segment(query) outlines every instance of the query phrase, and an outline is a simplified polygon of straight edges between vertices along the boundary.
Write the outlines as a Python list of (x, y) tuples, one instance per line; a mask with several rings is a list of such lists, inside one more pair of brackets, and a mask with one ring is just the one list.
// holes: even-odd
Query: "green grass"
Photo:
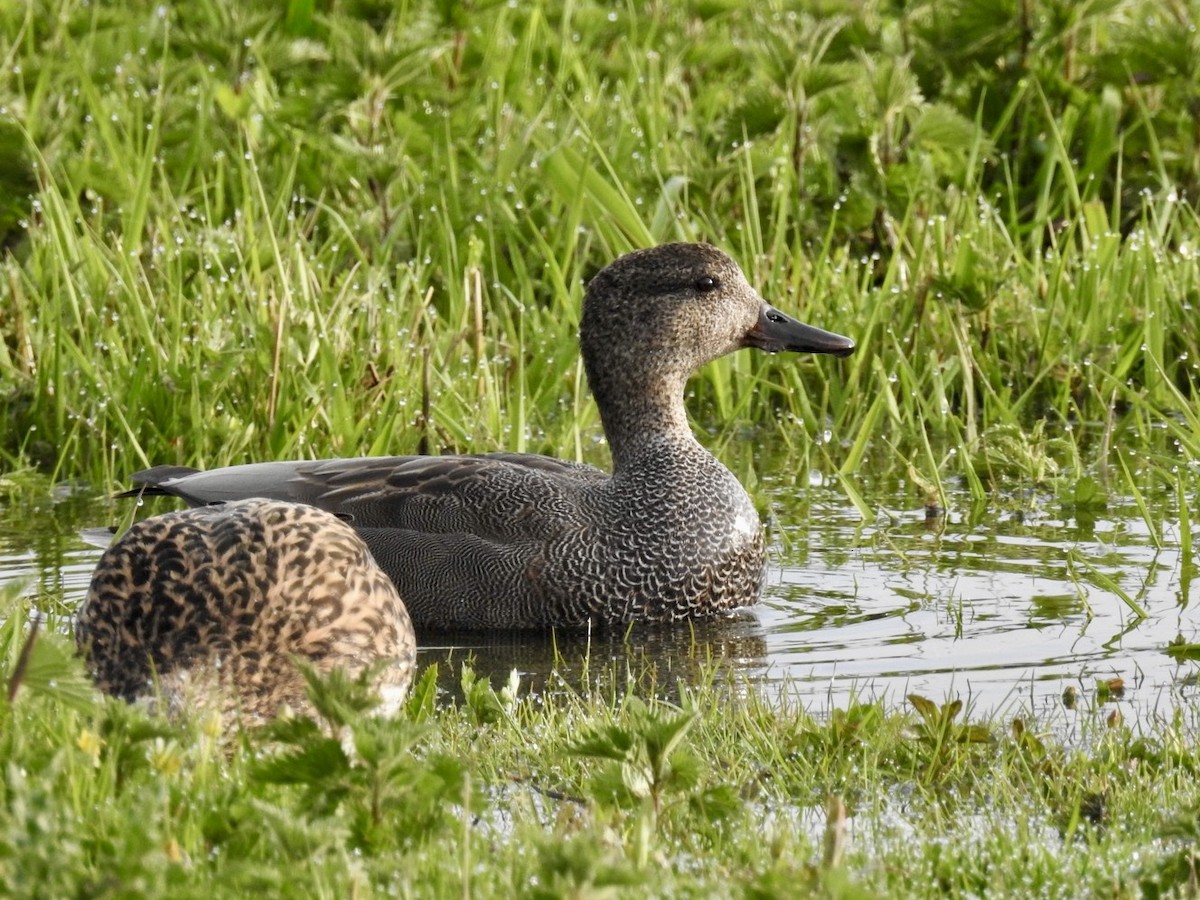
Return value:
[[(1193, 32), (1154, 25), (1186, 14), (1176, 5), (1148, 2), (1080, 9), (1069, 3), (1027, 3), (981, 19), (977, 4), (917, 4), (899, 18), (884, 4), (744, 10), (718, 2), (683, 8), (415, 5), (199, 4), (187, 9), (44, 3), (0, 7), (10, 51), (0, 94), (4, 165), (39, 187), (12, 199), (20, 214), (3, 221), (5, 302), (0, 328), (0, 410), (9, 423), (0, 450), (10, 461), (115, 486), (134, 468), (165, 461), (205, 465), (284, 456), (517, 448), (599, 460), (598, 427), (573, 349), (583, 280), (620, 251), (666, 239), (709, 239), (734, 253), (764, 295), (813, 322), (855, 336), (862, 349), (845, 363), (735, 357), (711, 366), (694, 381), (693, 414), (706, 426), (757, 424), (785, 432), (803, 459), (850, 476), (859, 468), (914, 470), (930, 484), (964, 477), (978, 499), (1013, 471), (1034, 481), (1047, 474), (1040, 456), (1073, 478), (1109, 465), (1120, 440), (1096, 442), (1084, 425), (1110, 421), (1140, 447), (1155, 423), (1192, 415), (1200, 353), (1196, 329), (1199, 167), (1193, 118), (1179, 112), (1197, 101)], [(1038, 420), (1056, 440), (1038, 444), (1027, 433)], [(811, 438), (828, 428), (840, 439), (813, 449)], [(1186, 456), (1195, 460), (1195, 439), (1181, 427)], [(1144, 455), (1131, 475), (1151, 479)]]
[[(1165, 0), (972, 2), (568, 3), (200, 2), (168, 5), (0, 1), (0, 467), (109, 490), (150, 463), (216, 464), (283, 457), (511, 449), (605, 461), (574, 343), (583, 282), (619, 252), (663, 240), (708, 239), (735, 255), (764, 296), (812, 323), (853, 336), (861, 349), (845, 361), (736, 355), (706, 368), (690, 386), (698, 433), (754, 488), (760, 435), (789, 450), (788, 472), (836, 474), (867, 522), (875, 516), (864, 482), (894, 484), (934, 507), (967, 489), (974, 519), (1036, 487), (1071, 509), (1102, 510), (1109, 495), (1134, 497), (1152, 544), (1179, 543), (1181, 598), (1192, 594), (1200, 455), (1200, 270), (1199, 33), (1190, 6)], [(25, 615), (11, 597), (0, 619), (0, 676), (17, 691), (0, 709), (0, 885), (15, 895), (366, 894), (659, 893), (732, 896), (979, 893), (1073, 896), (1195, 891), (1197, 729), (1186, 708), (1144, 736), (1116, 725), (1072, 746), (935, 707), (859, 704), (819, 720), (722, 676), (687, 690), (618, 672), (607, 690), (512, 699), (474, 681), (460, 701), (433, 710), (423, 689), (397, 723), (350, 716), (351, 756), (314, 725), (218, 742), (204, 722), (164, 723), (92, 696), (51, 621), (19, 674)], [(52, 542), (45, 504), (15, 492), (5, 513)], [(844, 844), (825, 816), (841, 802), (851, 813)], [(1078, 565), (1080, 585), (1105, 576)]]
[(1069, 746), (1039, 733), (1039, 724), (1021, 715), (1008, 726), (970, 721), (957, 701), (942, 707), (914, 695), (905, 712), (862, 701), (817, 719), (788, 701), (774, 702), (715, 668), (690, 687), (656, 680), (652, 671), (595, 672), (596, 689), (582, 694), (564, 685), (536, 696), (494, 687), (463, 668), (460, 700), (434, 704), (434, 669), (428, 669), (404, 712), (389, 720), (365, 715), (363, 688), (336, 681), (313, 684), (319, 719), (285, 720), (271, 727), (221, 738), (214, 722), (150, 719), (139, 709), (95, 696), (61, 638), (43, 632), (21, 665), (26, 615), (10, 598), (0, 630), (0, 674), (12, 697), (0, 700), (0, 886), (8, 896), (220, 896), (253, 891), (269, 896), (579, 896), (630, 895), (779, 896), (942, 896), (946, 895), (1153, 896), (1193, 891), (1200, 834), (1196, 721), (1181, 713), (1142, 736), (1119, 724), (1097, 725)]

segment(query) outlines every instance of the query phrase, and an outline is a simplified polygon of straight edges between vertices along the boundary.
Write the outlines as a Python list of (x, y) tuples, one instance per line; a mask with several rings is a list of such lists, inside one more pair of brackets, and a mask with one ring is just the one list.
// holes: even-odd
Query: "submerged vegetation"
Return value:
[[(1046, 494), (1082, 521), (1102, 515), (1111, 496), (1133, 497), (1152, 545), (1177, 549), (1180, 605), (1191, 599), (1200, 488), (1200, 130), (1200, 38), (1193, 6), (1172, 0), (696, 3), (671, 4), (209, 0), (173, 5), (0, 1), (0, 469), (107, 491), (147, 464), (215, 465), (281, 457), (514, 449), (605, 463), (599, 424), (584, 383), (575, 340), (583, 281), (622, 251), (664, 240), (710, 240), (735, 256), (764, 296), (805, 320), (856, 338), (859, 352), (840, 363), (737, 355), (713, 363), (690, 384), (697, 431), (753, 489), (759, 437), (790, 450), (790, 471), (836, 481), (867, 520), (879, 515), (864, 484), (897, 483), (935, 517), (955, 501), (971, 519)], [(49, 617), (31, 642), (26, 599), (7, 593), (0, 619), (0, 892), (18, 895), (358, 894), (587, 895), (615, 891), (742, 896), (924, 894), (1152, 895), (1195, 892), (1200, 803), (1195, 709), (1177, 708), (1144, 735), (1113, 719), (1067, 746), (1033, 719), (987, 723), (942, 698), (855, 704), (819, 719), (714, 669), (693, 687), (617, 670), (595, 691), (562, 686), (531, 697), (463, 674), (459, 699), (434, 707), (431, 674), (396, 719), (370, 718), (355, 684), (313, 681), (318, 718), (220, 739), (208, 721), (165, 722), (95, 695), (60, 637), (70, 612), (48, 587), (35, 602)], [(1135, 619), (1142, 601), (1082, 558), (1066, 558), (1072, 576), (1118, 596)], [(1195, 661), (1195, 632), (1162, 650)], [(18, 490), (2, 501), (14, 515), (39, 508)]]

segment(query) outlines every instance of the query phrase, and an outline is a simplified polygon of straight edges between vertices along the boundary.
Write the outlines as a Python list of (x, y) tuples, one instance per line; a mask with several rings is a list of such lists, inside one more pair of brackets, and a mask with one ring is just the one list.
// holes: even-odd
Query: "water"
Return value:
[[(1165, 651), (1172, 640), (1200, 641), (1196, 589), (1197, 559), (1183, 560), (1172, 492), (1145, 500), (1162, 512), (1160, 548), (1132, 498), (1109, 495), (1105, 506), (1078, 509), (1035, 491), (1022, 491), (973, 511), (966, 493), (950, 496), (950, 513), (930, 517), (901, 486), (884, 486), (865, 496), (877, 519), (865, 523), (837, 486), (779, 479), (759, 485), (771, 508), (772, 562), (762, 604), (733, 620), (612, 635), (441, 635), (422, 638), (421, 662), (438, 662), (450, 687), (459, 663), (470, 655), (477, 670), (502, 682), (515, 667), (529, 690), (553, 689), (559, 680), (593, 682), (614, 660), (653, 667), (661, 683), (696, 679), (711, 658), (729, 672), (801, 701), (814, 712), (864, 697), (901, 705), (909, 692), (938, 701), (961, 697), (976, 716), (1032, 712), (1066, 731), (1119, 711), (1126, 725), (1164, 716), (1200, 698), (1200, 662), (1174, 659)], [(131, 507), (67, 489), (42, 488), (0, 497), (0, 587), (15, 580), (42, 608), (68, 615), (81, 601), (99, 551), (77, 534), (82, 527), (117, 524)], [(1148, 613), (1140, 619), (1110, 586), (1117, 585)], [(1101, 696), (1097, 684), (1121, 678), (1124, 690)], [(1075, 709), (1063, 707), (1068, 687), (1079, 695)]]
[[(1097, 683), (1121, 678), (1124, 696), (1109, 698), (1127, 720), (1160, 712), (1197, 697), (1196, 663), (1177, 663), (1164, 650), (1177, 635), (1196, 641), (1198, 620), (1187, 604), (1195, 560), (1185, 567), (1175, 540), (1157, 550), (1134, 502), (1125, 498), (1081, 522), (1048, 499), (1030, 495), (1016, 511), (927, 518), (924, 509), (909, 510), (863, 526), (856, 510), (834, 505), (805, 530), (812, 549), (804, 565), (782, 564), (766, 597), (767, 656), (777, 668), (843, 701), (853, 692), (901, 697), (912, 691), (938, 701), (959, 696), (978, 710), (995, 713), (1018, 705), (1052, 717), (1063, 705), (1064, 692), (1073, 687), (1086, 707), (1097, 698)], [(1094, 573), (1112, 580), (1148, 613), (1142, 619)]]

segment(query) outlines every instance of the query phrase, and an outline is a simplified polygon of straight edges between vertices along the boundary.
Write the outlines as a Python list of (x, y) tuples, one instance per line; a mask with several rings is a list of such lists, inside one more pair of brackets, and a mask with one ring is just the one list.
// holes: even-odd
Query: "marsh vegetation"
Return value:
[[(0, 550), (27, 568), (6, 571), (0, 630), (0, 884), (13, 895), (366, 894), (584, 895), (593, 891), (744, 895), (997, 893), (1056, 896), (1194, 893), (1198, 834), (1195, 587), (1200, 486), (1200, 216), (1200, 41), (1193, 7), (1173, 1), (671, 4), (197, 2), (164, 6), (37, 0), (0, 4)], [(283, 457), (510, 449), (606, 463), (606, 451), (578, 361), (575, 337), (583, 282), (628, 248), (675, 239), (712, 241), (735, 256), (763, 295), (791, 314), (855, 338), (860, 350), (840, 363), (730, 356), (694, 378), (688, 404), (698, 433), (774, 514), (772, 538), (782, 552), (818, 532), (801, 518), (835, 508), (844, 543), (821, 563), (888, 556), (919, 582), (952, 577), (958, 550), (929, 557), (885, 526), (898, 522), (996, 529), (992, 550), (1053, 509), (1054, 545), (1030, 554), (1068, 588), (1030, 592), (1030, 614), (1082, 640), (1090, 620), (1118, 616), (1117, 649), (1145, 621), (1177, 624), (1143, 643), (1176, 664), (1165, 702), (1131, 727), (1109, 701), (1127, 686), (1091, 679), (1075, 698), (1097, 713), (1068, 736), (1030, 710), (981, 715), (948, 697), (845, 699), (820, 715), (714, 662), (680, 679), (633, 664), (530, 692), (438, 664), (455, 697), (435, 704), (435, 674), (419, 684), (404, 715), (375, 720), (354, 684), (316, 682), (318, 717), (224, 740), (204, 721), (166, 722), (94, 696), (67, 648), (74, 537), (44, 523), (86, 509), (116, 523), (136, 513), (95, 499), (152, 463), (211, 465)], [(911, 614), (957, 615), (910, 590)], [(955, 628), (969, 636), (973, 613), (961, 590)], [(1132, 534), (1145, 553), (1118, 553)]]

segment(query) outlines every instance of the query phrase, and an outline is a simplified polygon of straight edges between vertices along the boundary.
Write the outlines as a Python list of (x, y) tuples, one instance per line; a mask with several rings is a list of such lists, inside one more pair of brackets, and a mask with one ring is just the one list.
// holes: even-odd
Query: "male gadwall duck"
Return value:
[(706, 244), (674, 243), (627, 254), (600, 271), (587, 286), (580, 335), (583, 362), (611, 450), (613, 472), (538, 455), (495, 453), (462, 456), (369, 458), (258, 463), (204, 471), (165, 465), (134, 474), (135, 493), (175, 495), (194, 505), (260, 496), (296, 501), (327, 509), (352, 524), (397, 586), (418, 629), (520, 629), (672, 621), (720, 614), (757, 601), (765, 570), (764, 540), (757, 511), (739, 482), (691, 434), (683, 401), (686, 380), (704, 364), (741, 348), (849, 355), (854, 341), (796, 321), (764, 302), (728, 255)]
[(396, 589), (354, 530), (335, 516), (310, 506), (267, 499), (252, 499), (169, 513), (139, 521), (101, 556), (76, 625), (76, 641), (99, 688), (127, 700), (160, 700), (168, 713), (215, 707), (229, 725), (236, 719), (267, 720), (286, 708), (307, 709), (306, 681), (293, 660), (299, 658), (323, 673), (339, 666), (353, 676), (378, 663), (374, 684), (388, 706), (397, 704), (410, 685), (416, 663), (413, 626)]

